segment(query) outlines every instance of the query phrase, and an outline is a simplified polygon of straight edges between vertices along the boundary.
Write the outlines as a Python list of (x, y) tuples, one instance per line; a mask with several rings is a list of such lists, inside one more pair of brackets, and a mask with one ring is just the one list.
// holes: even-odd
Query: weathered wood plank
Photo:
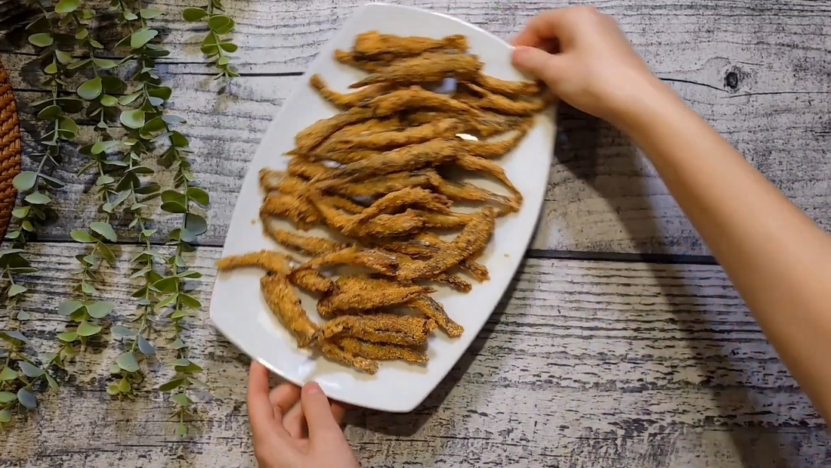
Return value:
[[(346, 434), (365, 466), (575, 466), (579, 467), (670, 466), (830, 466), (831, 458), (827, 428), (800, 392), (718, 267), (542, 260), (526, 260), (511, 289), (469, 351), (422, 406), (408, 416), (356, 411)], [(114, 342), (82, 355), (58, 396), (47, 396), (33, 421), (18, 424), (0, 444), (0, 466), (253, 466), (244, 402), (246, 359), (214, 330), (204, 316), (196, 319), (188, 337), (195, 360), (204, 365), (213, 396), (204, 398), (195, 435), (183, 441), (173, 436), (174, 424), (164, 417), (169, 407), (156, 392), (143, 390), (137, 402), (114, 402), (103, 392), (109, 364), (121, 350)], [(38, 349), (46, 351), (63, 322), (53, 311), (71, 286), (70, 277), (78, 247), (71, 244), (39, 244), (35, 263), (43, 270), (26, 284), (35, 290), (27, 305), (35, 320), (24, 325)], [(133, 247), (123, 245), (118, 269), (105, 277), (101, 295), (117, 303), (115, 323), (127, 321), (133, 307), (125, 269)], [(196, 294), (207, 303), (219, 248), (201, 248), (194, 264), (206, 276), (196, 284)], [(161, 365), (154, 363), (147, 383), (152, 387), (164, 381), (172, 357), (159, 339)]]
[[(560, 121), (560, 131), (545, 204), (533, 248), (609, 252), (641, 252), (703, 255), (707, 250), (648, 163), (620, 132), (573, 112), (563, 112)], [(826, 74), (819, 69), (811, 67), (805, 74), (814, 94), (762, 94), (742, 97), (707, 87), (671, 82), (682, 95), (796, 203), (824, 227), (831, 227), (831, 160), (825, 157), (825, 149), (831, 142), (823, 106), (816, 105), (820, 88), (828, 87)], [(188, 118), (187, 132), (195, 150), (195, 171), (213, 196), (209, 230), (201, 241), (208, 245), (222, 245), (241, 181), (267, 124), (294, 87), (299, 84), (299, 77), (242, 77), (220, 93), (220, 84), (204, 76), (168, 74), (168, 83), (177, 90), (170, 110)], [(84, 225), (95, 217), (95, 200), (85, 194), (92, 180), (78, 181), (74, 173), (83, 163), (83, 157), (74, 157), (57, 176), (71, 182), (61, 202), (59, 223), (46, 229), (43, 239), (64, 240), (71, 229)], [(12, 54), (4, 57), (19, 88), (31, 73), (26, 67), (31, 58)], [(701, 75), (715, 76), (722, 72), (710, 64), (703, 68), (675, 74), (694, 81)], [(37, 131), (33, 117), (24, 110), (27, 151), (33, 151), (32, 137)], [(42, 97), (36, 92), (18, 92), (22, 106)], [(169, 230), (178, 221), (169, 217), (161, 225)], [(787, 70), (779, 67), (775, 76), (791, 76)], [(125, 241), (136, 237), (130, 232), (121, 232)], [(778, 86), (774, 80), (764, 86)]]

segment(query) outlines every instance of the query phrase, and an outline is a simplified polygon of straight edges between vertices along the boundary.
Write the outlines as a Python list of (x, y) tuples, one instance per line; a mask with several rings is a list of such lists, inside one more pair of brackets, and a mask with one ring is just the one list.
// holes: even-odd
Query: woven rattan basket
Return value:
[(8, 74), (0, 60), (0, 240), (5, 235), (16, 200), (16, 192), (12, 183), (13, 179), (20, 171), (21, 156), (22, 150), (20, 135), (19, 119), (17, 111), (17, 105), (12, 90)]

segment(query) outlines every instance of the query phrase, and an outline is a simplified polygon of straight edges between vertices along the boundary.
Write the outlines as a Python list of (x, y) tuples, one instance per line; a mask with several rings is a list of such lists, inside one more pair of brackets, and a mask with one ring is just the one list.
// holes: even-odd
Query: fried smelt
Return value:
[(304, 270), (318, 268), (325, 266), (340, 265), (352, 265), (361, 266), (385, 275), (393, 275), (399, 266), (399, 262), (394, 255), (379, 250), (371, 249), (362, 249), (356, 246), (352, 246), (341, 250), (329, 253), (325, 255), (314, 258), (308, 262), (298, 267), (295, 271), (300, 272)]
[[(423, 219), (413, 210), (407, 210), (406, 212), (394, 215), (379, 215), (361, 226), (354, 235), (358, 236), (381, 237), (394, 237), (409, 234), (420, 230), (424, 225)], [(318, 193), (313, 192), (310, 197), (314, 205), (319, 211), (329, 226), (343, 233), (350, 222), (353, 215), (347, 214), (333, 205), (330, 200)]]
[(472, 214), (452, 212), (450, 213), (439, 213), (416, 210), (415, 214), (420, 217), (425, 227), (436, 229), (447, 229), (449, 230), (462, 228), (469, 224), (473, 218)]
[[(459, 264), (460, 268), (467, 272), (477, 280), (483, 282), (490, 279), (489, 272), (484, 265), (475, 262), (475, 258), (478, 254), (478, 252), (467, 258)], [(448, 249), (449, 243), (443, 240), (433, 233), (427, 232), (422, 232), (417, 235), (414, 241), (427, 247), (439, 250)]]
[(431, 176), (432, 186), (436, 192), (452, 200), (459, 201), (465, 201), (486, 202), (495, 203), (503, 206), (504, 208), (500, 213), (504, 213), (518, 211), (520, 207), (516, 200), (509, 197), (494, 193), (470, 183), (464, 182), (453, 182), (446, 180), (436, 173)]
[[(252, 252), (247, 254), (222, 258), (217, 263), (218, 270), (225, 271), (248, 267), (257, 267), (262, 268), (270, 272), (282, 275), (289, 275), (292, 271), (292, 263), (297, 263), (289, 256), (278, 252), (262, 250), (258, 252)], [(322, 294), (330, 292), (334, 287), (333, 281), (314, 271), (303, 271), (291, 276), (290, 281), (302, 289), (315, 293)]]
[(319, 75), (315, 74), (310, 79), (310, 84), (322, 97), (336, 106), (346, 109), (365, 105), (372, 99), (384, 94), (389, 90), (389, 86), (383, 83), (365, 87), (352, 93), (340, 93), (330, 89)]
[(469, 105), (454, 99), (449, 96), (432, 92), (417, 86), (412, 86), (408, 88), (394, 91), (378, 97), (369, 102), (369, 107), (373, 109), (376, 116), (385, 116), (404, 111), (420, 109), (432, 109), (456, 115), (474, 116), (479, 115), (480, 111)]
[(337, 61), (345, 65), (353, 67), (369, 73), (376, 73), (382, 71), (387, 67), (388, 63), (384, 62), (367, 60), (363, 60), (357, 57), (353, 52), (341, 50), (336, 50), (334, 54)]
[(304, 154), (310, 151), (331, 135), (340, 129), (346, 126), (373, 118), (373, 113), (370, 109), (362, 108), (353, 108), (345, 112), (340, 113), (330, 118), (320, 120), (300, 132), (296, 136), (296, 151), (300, 154)]
[(522, 202), (522, 195), (507, 176), (503, 168), (492, 161), (477, 157), (461, 154), (456, 158), (455, 163), (461, 168), (472, 172), (483, 173), (492, 176), (506, 186), (514, 195), (518, 204)]
[(425, 316), (435, 321), (439, 328), (443, 330), (449, 337), (454, 338), (459, 337), (464, 333), (464, 328), (449, 317), (441, 304), (428, 296), (424, 295), (406, 304)]
[(318, 189), (334, 192), (351, 198), (384, 196), (389, 193), (412, 187), (430, 187), (433, 183), (433, 177), (438, 173), (429, 169), (412, 172), (400, 172), (377, 177), (358, 183), (354, 183), (344, 180), (337, 179), (320, 182), (315, 185)]
[(275, 191), (285, 194), (294, 195), (299, 194), (304, 192), (307, 183), (304, 179), (290, 175), (280, 171), (265, 168), (259, 171), (260, 186), (264, 191), (269, 192)]
[(317, 330), (317, 326), (310, 319), (301, 305), (300, 300), (295, 294), (285, 276), (276, 274), (267, 274), (261, 278), (261, 288), (271, 312), (291, 331), (297, 340), (299, 347), (306, 347), (311, 341), (313, 336)]
[(511, 81), (503, 80), (480, 73), (474, 81), (482, 88), (493, 93), (509, 96), (531, 96), (539, 94), (541, 89), (538, 83), (533, 82)]
[(288, 174), (299, 177), (310, 179), (324, 176), (329, 173), (334, 172), (334, 169), (332, 169), (319, 162), (314, 162), (298, 157), (294, 157), (289, 163), (287, 170)]
[(468, 119), (471, 129), (481, 137), (486, 138), (493, 136), (502, 134), (512, 130), (521, 129), (526, 123), (527, 117), (517, 116), (507, 116), (485, 111), (479, 113), (473, 118)]
[(344, 244), (327, 239), (318, 237), (306, 236), (292, 233), (287, 231), (266, 226), (266, 233), (280, 245), (288, 249), (310, 256), (318, 256), (341, 250), (349, 246)]
[(361, 357), (353, 353), (348, 351), (334, 343), (324, 342), (318, 343), (318, 348), (324, 356), (334, 361), (356, 369), (371, 375), (376, 374), (379, 368), (378, 363), (372, 360)]
[(401, 304), (413, 299), (420, 294), (429, 294), (435, 290), (415, 285), (401, 285), (392, 281), (362, 277), (352, 277), (342, 276), (337, 280), (335, 289), (333, 293), (321, 299), (318, 303), (318, 312), (325, 318), (332, 317), (338, 314), (359, 311), (367, 311), (393, 305)]
[(352, 217), (344, 227), (343, 231), (348, 234), (355, 233), (360, 227), (364, 223), (388, 211), (402, 208), (408, 206), (419, 206), (434, 211), (442, 213), (449, 213), (452, 202), (446, 197), (421, 188), (403, 188), (405, 189), (389, 193), (358, 214)]
[(498, 141), (462, 141), (462, 149), (469, 155), (489, 159), (494, 159), (499, 158), (510, 152), (524, 139), (531, 127), (533, 119), (527, 119), (516, 129), (516, 133), (512, 136)]
[(358, 178), (362, 180), (391, 173), (417, 170), (425, 167), (436, 166), (454, 160), (458, 154), (459, 148), (458, 142), (450, 140), (434, 140), (423, 143), (412, 145), (379, 154), (364, 160), (349, 164), (329, 172), (324, 173), (314, 179), (313, 182), (329, 179), (340, 178)]
[(407, 362), (423, 364), (428, 362), (429, 360), (425, 352), (419, 349), (407, 346), (403, 346), (390, 344), (380, 344), (349, 337), (335, 338), (334, 342), (347, 352), (357, 356), (378, 361), (388, 361), (399, 360)]
[(288, 219), (297, 225), (299, 229), (307, 230), (321, 220), (320, 215), (314, 207), (305, 197), (297, 195), (289, 195), (272, 192), (267, 195), (260, 210), (261, 219), (270, 216), (279, 217)]
[(481, 97), (468, 103), (473, 105), (478, 108), (491, 110), (503, 114), (518, 116), (525, 116), (541, 112), (553, 103), (553, 96), (546, 94), (523, 100), (515, 100), (486, 90), (481, 87), (471, 84), (466, 84), (469, 88), (481, 95)]
[(449, 244), (448, 248), (429, 260), (415, 262), (400, 267), (396, 276), (400, 281), (409, 281), (428, 278), (444, 272), (476, 253), (484, 250), (495, 228), (496, 212), (492, 208), (488, 207), (472, 216), (472, 220), (453, 241)]
[(378, 150), (394, 148), (426, 142), (435, 139), (444, 139), (453, 137), (464, 129), (463, 122), (455, 118), (448, 118), (415, 127), (408, 128), (404, 130), (372, 133), (342, 138), (333, 143), (334, 148), (329, 151), (337, 151), (342, 149), (361, 148)]
[(437, 83), (448, 77), (454, 77), (461, 80), (473, 79), (482, 68), (483, 64), (476, 55), (436, 53), (426, 53), (416, 57), (400, 59), (392, 63), (387, 67), (351, 85), (350, 88), (358, 88), (379, 83), (393, 83), (399, 85), (406, 85), (426, 83)]
[[(430, 281), (445, 284), (458, 291), (465, 293), (470, 292), (472, 288), (471, 284), (460, 277), (452, 274), (443, 273), (428, 279)], [(405, 265), (415, 262), (415, 260), (404, 254), (398, 253), (391, 251), (386, 251), (391, 255), (395, 255), (399, 263), (399, 267)]]
[(353, 49), (356, 54), (362, 57), (387, 57), (391, 55), (401, 57), (410, 57), (441, 49), (449, 49), (463, 52), (467, 51), (469, 47), (466, 37), (462, 35), (452, 35), (439, 40), (426, 37), (413, 36), (407, 37), (385, 34), (381, 34), (376, 31), (370, 31), (357, 35)]
[(407, 346), (420, 346), (426, 344), (431, 333), (436, 327), (436, 323), (430, 318), (415, 316), (402, 316), (391, 314), (373, 314), (369, 315), (350, 315), (337, 317), (327, 322), (319, 328), (313, 338), (314, 341), (327, 340), (337, 336), (346, 336), (376, 343), (386, 343)]

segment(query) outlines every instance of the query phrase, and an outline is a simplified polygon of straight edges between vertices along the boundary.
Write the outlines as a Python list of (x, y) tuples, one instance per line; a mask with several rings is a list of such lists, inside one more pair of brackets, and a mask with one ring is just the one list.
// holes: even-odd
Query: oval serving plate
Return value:
[[(419, 366), (399, 362), (383, 363), (375, 376), (362, 374), (297, 348), (295, 341), (269, 311), (259, 289), (260, 271), (244, 270), (218, 275), (211, 302), (210, 316), (213, 323), (235, 345), (282, 377), (299, 385), (312, 381), (318, 382), (329, 397), (350, 404), (389, 412), (408, 412), (417, 407), (441, 381), (464, 353), (488, 319), (510, 282), (534, 233), (546, 189), (554, 142), (555, 126), (552, 111), (538, 116), (532, 130), (517, 148), (499, 161), (509, 177), (523, 194), (525, 200), (519, 212), (500, 219), (488, 248), (479, 260), (489, 268), (491, 281), (475, 285), (468, 295), (442, 289), (432, 296), (442, 303), (450, 316), (465, 328), (464, 336), (453, 340), (438, 332), (429, 343), (429, 365)], [(405, 36), (426, 36), (439, 38), (458, 33), (467, 36), (473, 54), (478, 55), (485, 65), (484, 72), (501, 79), (519, 80), (526, 79), (510, 65), (511, 46), (495, 36), (455, 18), (415, 8), (382, 4), (370, 4), (359, 9), (319, 54), (306, 73), (299, 88), (284, 105), (267, 130), (242, 185), (222, 255), (240, 254), (263, 249), (282, 250), (263, 235), (258, 215), (263, 196), (258, 185), (258, 173), (262, 168), (285, 169), (289, 160), (281, 154), (293, 149), (295, 135), (313, 122), (334, 115), (338, 111), (322, 99), (308, 84), (308, 78), (317, 72), (334, 89), (343, 92), (363, 75), (336, 62), (333, 57), (335, 49), (350, 49), (356, 35), (371, 30)], [(320, 323), (312, 298), (300, 294), (304, 306), (312, 318)], [(481, 184), (494, 191), (496, 186), (484, 180)], [(311, 230), (307, 235), (326, 235), (321, 231)]]

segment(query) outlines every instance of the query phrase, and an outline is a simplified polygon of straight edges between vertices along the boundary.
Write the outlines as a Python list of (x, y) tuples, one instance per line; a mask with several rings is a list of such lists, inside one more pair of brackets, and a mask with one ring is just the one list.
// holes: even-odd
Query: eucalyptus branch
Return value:
[(198, 8), (186, 8), (183, 12), (183, 19), (189, 22), (198, 22), (205, 21), (208, 28), (208, 33), (203, 40), (201, 50), (219, 71), (215, 79), (225, 78), (231, 79), (240, 75), (232, 69), (229, 55), (237, 51), (239, 47), (228, 40), (226, 36), (232, 32), (235, 26), (234, 20), (225, 13), (221, 0), (209, 0), (208, 6)]

